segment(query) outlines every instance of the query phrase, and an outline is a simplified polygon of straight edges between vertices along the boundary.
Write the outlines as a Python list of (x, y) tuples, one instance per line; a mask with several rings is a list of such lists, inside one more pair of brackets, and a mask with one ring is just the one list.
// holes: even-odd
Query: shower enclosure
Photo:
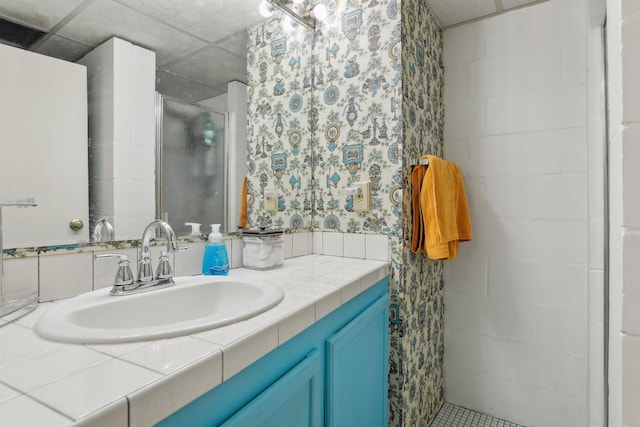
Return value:
[(228, 113), (215, 111), (196, 105), (170, 99), (158, 94), (156, 98), (156, 217), (166, 220), (179, 235), (187, 235), (191, 230), (184, 223), (202, 223), (202, 232), (209, 233), (209, 224), (220, 223), (223, 230), (227, 230), (227, 133)]

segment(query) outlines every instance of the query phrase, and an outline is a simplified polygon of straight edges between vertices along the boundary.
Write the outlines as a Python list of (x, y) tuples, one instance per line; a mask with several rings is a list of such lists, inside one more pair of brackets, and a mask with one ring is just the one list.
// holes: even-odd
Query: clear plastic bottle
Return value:
[(222, 234), (220, 232), (220, 224), (211, 224), (211, 234), (210, 232), (205, 248), (202, 267), (202, 273), (205, 275), (227, 275), (229, 270), (228, 255)]

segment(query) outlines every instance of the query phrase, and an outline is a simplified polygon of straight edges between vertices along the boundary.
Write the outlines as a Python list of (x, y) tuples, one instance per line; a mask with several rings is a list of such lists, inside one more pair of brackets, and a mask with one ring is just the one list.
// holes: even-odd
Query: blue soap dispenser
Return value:
[(205, 275), (227, 275), (229, 270), (228, 253), (221, 233), (220, 232), (220, 224), (211, 224), (211, 234), (210, 232), (205, 248), (202, 267), (202, 273)]

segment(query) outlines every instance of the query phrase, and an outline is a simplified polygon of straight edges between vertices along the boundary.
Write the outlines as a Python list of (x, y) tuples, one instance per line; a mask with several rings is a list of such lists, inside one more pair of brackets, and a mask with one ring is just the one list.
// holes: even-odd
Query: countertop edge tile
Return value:
[(278, 344), (281, 345), (316, 322), (316, 316), (315, 303), (312, 303), (301, 308), (289, 314), (283, 318), (281, 318), (278, 324)]
[(129, 427), (135, 427), (152, 425), (162, 420), (198, 397), (222, 383), (222, 351), (218, 350), (170, 374), (127, 396), (129, 403)]
[(128, 427), (129, 411), (127, 398), (123, 397), (106, 406), (97, 410), (85, 417), (73, 423), (73, 427), (101, 427), (105, 426), (114, 427)]
[(241, 340), (236, 341), (227, 346), (222, 349), (223, 367), (223, 381), (226, 381), (236, 374), (274, 349), (278, 346), (278, 325), (275, 324), (259, 330), (246, 336)]

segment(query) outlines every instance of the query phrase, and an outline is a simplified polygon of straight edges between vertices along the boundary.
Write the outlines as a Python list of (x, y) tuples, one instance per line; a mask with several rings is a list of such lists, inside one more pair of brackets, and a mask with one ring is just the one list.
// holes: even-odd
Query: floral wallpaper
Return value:
[[(314, 84), (311, 65), (313, 34), (300, 28), (289, 32), (282, 24), (283, 18), (279, 17), (248, 30), (247, 78), (248, 82), (248, 207), (249, 228), (265, 227), (270, 228), (309, 229), (310, 225), (314, 205), (311, 190), (312, 149), (310, 128), (313, 124), (312, 117), (317, 114), (317, 109), (311, 105), (311, 94)], [(275, 188), (278, 200), (278, 212), (266, 212), (264, 205), (264, 191)]]
[[(412, 212), (411, 189), (411, 168), (407, 166), (403, 169), (402, 180), (403, 193), (402, 206), (403, 215), (402, 228), (402, 267), (398, 276), (397, 295), (391, 299), (397, 302), (398, 318), (402, 319), (404, 334), (392, 332), (390, 338), (399, 354), (391, 356), (391, 363), (402, 366), (397, 375), (391, 375), (392, 392), (401, 395), (393, 400), (403, 402), (402, 410), (390, 424), (401, 426), (428, 426), (444, 403), (445, 395), (444, 372), (444, 262), (428, 260), (425, 254), (413, 254), (411, 250)], [(403, 92), (402, 116), (403, 128), (403, 164), (408, 165), (410, 160), (425, 154), (431, 154), (443, 157), (444, 110), (442, 92), (444, 85), (442, 57), (443, 53), (442, 31), (423, 0), (402, 0), (402, 70)]]
[[(375, 0), (340, 0), (328, 2), (329, 16), (317, 36), (313, 54), (312, 74), (316, 76), (312, 102), (318, 109), (318, 122), (311, 129), (316, 163), (313, 169), (313, 191), (315, 196), (314, 229), (382, 233), (397, 236), (399, 229), (402, 168), (400, 162), (401, 126), (400, 102), (401, 90), (400, 55), (400, 16), (399, 5), (395, 0), (381, 3)], [(372, 210), (368, 213), (353, 212), (353, 197), (339, 191), (361, 181), (370, 181), (372, 185)]]
[[(391, 260), (389, 340), (389, 426), (427, 426), (444, 402), (443, 288), (444, 284), (443, 264), (410, 252), (411, 208), (409, 159), (424, 154), (443, 155), (442, 56), (442, 31), (422, 0), (328, 0), (329, 17), (316, 33), (298, 31), (286, 33), (279, 18), (250, 30), (249, 75), (249, 191), (250, 195), (249, 222), (252, 227), (259, 225), (343, 232), (381, 233), (389, 235)], [(373, 210), (368, 213), (354, 212), (352, 197), (341, 190), (361, 181), (371, 181)], [(277, 186), (279, 194), (278, 214), (264, 212), (263, 188)], [(298, 132), (299, 143), (291, 145), (291, 132)]]

